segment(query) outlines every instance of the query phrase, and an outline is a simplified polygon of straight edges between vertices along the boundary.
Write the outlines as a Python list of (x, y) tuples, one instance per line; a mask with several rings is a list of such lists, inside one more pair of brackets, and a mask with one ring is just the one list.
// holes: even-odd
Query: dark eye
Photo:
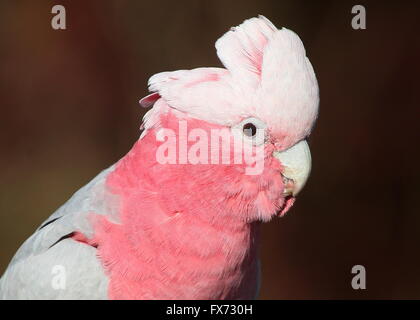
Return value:
[(241, 139), (247, 143), (250, 142), (254, 145), (261, 145), (265, 143), (268, 134), (266, 129), (267, 125), (261, 120), (257, 118), (253, 117), (248, 117), (232, 127), (233, 132), (235, 136)]
[(243, 127), (243, 131), (246, 136), (252, 137), (256, 135), (257, 131), (257, 130), (256, 126), (252, 123), (245, 123)]

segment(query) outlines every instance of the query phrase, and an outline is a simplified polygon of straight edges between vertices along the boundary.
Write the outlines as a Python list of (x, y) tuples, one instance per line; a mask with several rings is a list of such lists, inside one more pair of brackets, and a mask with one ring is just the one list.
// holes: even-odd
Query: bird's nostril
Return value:
[(286, 177), (282, 175), (284, 185), (283, 194), (284, 195), (289, 196), (293, 195), (294, 186), (294, 182), (293, 180)]

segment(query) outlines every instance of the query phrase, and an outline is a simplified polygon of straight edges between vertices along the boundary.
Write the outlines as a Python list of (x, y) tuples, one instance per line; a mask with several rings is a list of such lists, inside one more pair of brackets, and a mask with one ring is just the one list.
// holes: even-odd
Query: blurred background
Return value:
[[(420, 52), (418, 18), (420, 7), (413, 1), (295, 1), (287, 0), (227, 1), (212, 0), (176, 1), (7, 1), (0, 1), (0, 179), (0, 275), (21, 244), (48, 216), (101, 170), (109, 166), (125, 155), (139, 136), (140, 121), (145, 111), (138, 106), (138, 100), (147, 94), (147, 79), (156, 72), (207, 66), (220, 66), (214, 47), (214, 41), (230, 28), (257, 14), (264, 14), (278, 27), (284, 26), (295, 31), (303, 41), (318, 78), (321, 93), (320, 116), (310, 140), (313, 162), (313, 172), (305, 189), (288, 215), (263, 226), (261, 299), (339, 299), (420, 298), (419, 121)], [(67, 30), (51, 29), (51, 7), (56, 4), (65, 5), (67, 16)], [(351, 28), (352, 8), (356, 3), (366, 6), (367, 30), (355, 30)], [(367, 290), (353, 290), (351, 268), (358, 264), (364, 265), (367, 273)]]

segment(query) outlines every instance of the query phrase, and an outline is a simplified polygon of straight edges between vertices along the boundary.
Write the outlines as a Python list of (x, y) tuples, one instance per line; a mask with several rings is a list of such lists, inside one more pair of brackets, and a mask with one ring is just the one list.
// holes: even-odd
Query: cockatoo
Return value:
[[(293, 32), (285, 28), (278, 30), (266, 17), (260, 16), (245, 21), (224, 34), (216, 43), (217, 54), (225, 68), (200, 68), (159, 73), (151, 77), (148, 83), (151, 94), (140, 100), (142, 106), (151, 108), (144, 116), (140, 138), (125, 156), (78, 191), (40, 226), (16, 253), (0, 281), (0, 298), (7, 299), (254, 299), (259, 291), (259, 267), (258, 252), (260, 222), (284, 215), (307, 180), (312, 164), (307, 140), (318, 114), (319, 94), (317, 80), (300, 38)], [(214, 132), (224, 133), (215, 140)], [(236, 141), (241, 142), (242, 148), (235, 148)]]

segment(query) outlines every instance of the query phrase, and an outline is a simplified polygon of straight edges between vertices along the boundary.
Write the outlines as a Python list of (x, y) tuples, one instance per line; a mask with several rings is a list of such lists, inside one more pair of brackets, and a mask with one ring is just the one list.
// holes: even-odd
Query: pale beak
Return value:
[[(309, 176), (311, 169), (311, 156), (309, 147), (306, 141), (307, 140), (303, 140), (288, 149), (281, 152), (273, 151), (273, 156), (280, 161), (284, 169), (282, 174), (285, 179), (285, 188), (284, 195), (290, 195), (294, 197), (300, 192), (304, 186)], [(288, 180), (291, 180), (291, 183), (288, 183)]]

